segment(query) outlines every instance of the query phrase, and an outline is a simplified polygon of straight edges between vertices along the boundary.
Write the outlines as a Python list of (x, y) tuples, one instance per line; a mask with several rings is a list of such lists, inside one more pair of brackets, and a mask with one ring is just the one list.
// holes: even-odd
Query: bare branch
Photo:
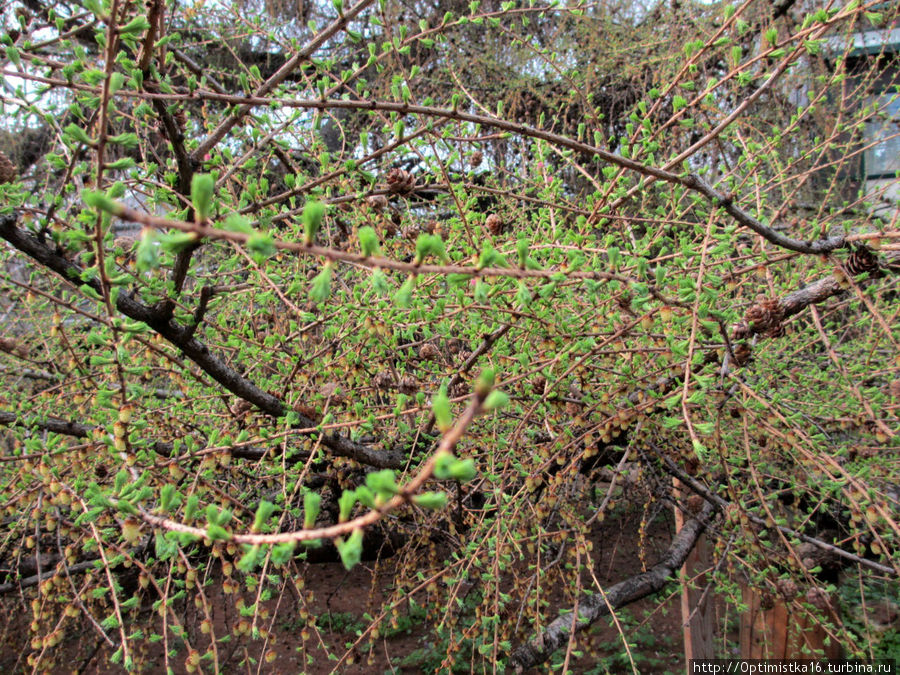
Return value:
[[(576, 630), (583, 630), (613, 611), (661, 590), (677, 572), (687, 558), (709, 521), (715, 509), (707, 502), (698, 516), (687, 521), (675, 537), (660, 561), (649, 570), (618, 583), (607, 590), (579, 600), (576, 622)], [(510, 658), (510, 663), (518, 673), (545, 661), (569, 640), (573, 624), (572, 612), (564, 612), (540, 634), (514, 650)]]

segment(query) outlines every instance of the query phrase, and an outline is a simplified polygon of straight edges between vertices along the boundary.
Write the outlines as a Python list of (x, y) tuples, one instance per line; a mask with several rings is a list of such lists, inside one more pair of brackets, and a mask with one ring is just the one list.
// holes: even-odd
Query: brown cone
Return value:
[(867, 272), (872, 273), (879, 269), (878, 259), (867, 246), (859, 245), (851, 253), (845, 265), (846, 269), (851, 276), (855, 276)]
[(781, 323), (783, 317), (784, 311), (779, 300), (759, 296), (756, 303), (748, 309), (745, 315), (745, 319), (753, 333), (767, 333), (776, 329)]
[(6, 154), (0, 151), (0, 184), (10, 183), (16, 178), (17, 172), (16, 167)]
[(750, 361), (752, 354), (752, 349), (746, 342), (742, 342), (734, 347), (733, 353), (735, 362), (737, 366), (744, 366)]
[(387, 175), (386, 179), (387, 187), (390, 192), (403, 194), (411, 192), (415, 186), (415, 177), (408, 172), (398, 168), (393, 168)]

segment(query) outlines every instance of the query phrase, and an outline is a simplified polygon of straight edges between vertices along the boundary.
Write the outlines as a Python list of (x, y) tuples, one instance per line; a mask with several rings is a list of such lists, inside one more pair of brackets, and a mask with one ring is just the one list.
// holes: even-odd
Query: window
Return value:
[(900, 169), (900, 94), (892, 93), (886, 93), (876, 99), (879, 112), (865, 125), (865, 136), (864, 171), (866, 179), (889, 178), (895, 177)]

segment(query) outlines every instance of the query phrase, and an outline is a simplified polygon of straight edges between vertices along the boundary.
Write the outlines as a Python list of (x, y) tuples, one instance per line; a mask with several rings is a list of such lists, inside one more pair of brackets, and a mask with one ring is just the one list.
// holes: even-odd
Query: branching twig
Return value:
[[(482, 399), (477, 396), (456, 423), (442, 438), (437, 450), (422, 466), (416, 476), (403, 486), (396, 495), (384, 504), (371, 510), (365, 514), (349, 521), (330, 526), (270, 534), (233, 534), (229, 540), (237, 544), (260, 545), (270, 545), (290, 542), (309, 541), (321, 539), (333, 539), (348, 535), (354, 531), (374, 524), (386, 514), (411, 501), (413, 497), (433, 474), (441, 456), (452, 451), (461, 438), (465, 430), (481, 409)], [(138, 514), (147, 524), (167, 530), (186, 533), (202, 539), (207, 536), (206, 530), (154, 515), (141, 509)]]
[[(205, 344), (188, 335), (189, 328), (177, 323), (174, 319), (161, 317), (158, 311), (137, 301), (129, 293), (120, 293), (116, 301), (116, 309), (133, 320), (144, 322), (172, 344), (216, 381), (237, 396), (253, 404), (264, 412), (279, 418), (288, 412), (287, 406), (278, 398), (262, 390), (214, 355)], [(82, 269), (56, 252), (33, 236), (15, 227), (16, 215), (0, 216), (0, 236), (15, 247), (70, 282), (82, 279)], [(389, 450), (379, 451), (336, 434), (324, 434), (321, 443), (337, 454), (351, 458), (364, 464), (381, 468), (398, 468), (402, 460), (400, 453)], [(316, 428), (316, 422), (298, 413), (299, 425), (304, 428)], [(94, 278), (82, 283), (99, 292), (100, 283)]]
[[(778, 530), (787, 536), (795, 537), (820, 549), (860, 565), (894, 577), (900, 576), (895, 569), (861, 557), (846, 551), (838, 547), (792, 529), (785, 526), (775, 525)], [(708, 503), (722, 509), (728, 508), (730, 502), (712, 493), (700, 483), (680, 470), (674, 462), (652, 444), (650, 446), (662, 461), (666, 472), (678, 479)], [(751, 522), (764, 528), (772, 528), (773, 524), (749, 512), (744, 512)]]
[[(681, 567), (702, 533), (715, 509), (712, 504), (707, 503), (699, 515), (685, 523), (660, 561), (649, 570), (618, 583), (604, 593), (590, 595), (579, 602), (575, 630), (582, 630), (612, 611), (645, 597), (662, 589)], [(510, 663), (518, 673), (545, 661), (569, 640), (573, 619), (571, 612), (563, 612), (542, 633), (515, 649), (510, 658)]]

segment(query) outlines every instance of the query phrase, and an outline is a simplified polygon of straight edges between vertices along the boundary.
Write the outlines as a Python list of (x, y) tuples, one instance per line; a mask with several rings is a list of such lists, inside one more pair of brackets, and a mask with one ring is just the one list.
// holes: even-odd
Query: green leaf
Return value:
[(195, 494), (189, 496), (185, 507), (184, 518), (185, 521), (191, 521), (194, 517), (198, 508), (199, 502), (199, 497)]
[(389, 469), (372, 472), (366, 475), (366, 486), (373, 492), (381, 497), (382, 499), (386, 499), (398, 493), (399, 489), (396, 483), (396, 477), (394, 471)]
[(256, 511), (252, 528), (252, 532), (260, 532), (265, 524), (275, 511), (275, 505), (267, 501), (261, 501)]
[(304, 244), (311, 245), (315, 242), (315, 238), (320, 228), (326, 209), (325, 205), (318, 201), (308, 201), (305, 206), (302, 215), (302, 219), (304, 227)]
[(321, 496), (317, 493), (309, 491), (304, 496), (304, 529), (310, 529), (314, 528), (316, 520), (321, 508)]
[(442, 432), (448, 431), (452, 426), (453, 422), (450, 403), (447, 393), (446, 386), (441, 386), (438, 392), (433, 399), (432, 404), (432, 409), (438, 429)]
[(232, 536), (222, 526), (215, 524), (208, 524), (206, 531), (207, 537), (212, 541), (228, 540)]
[(484, 402), (483, 406), (486, 411), (500, 410), (508, 405), (509, 401), (509, 397), (505, 392), (498, 390), (493, 390), (488, 395)]
[(261, 548), (258, 544), (253, 546), (247, 546), (244, 554), (236, 565), (238, 569), (245, 573), (251, 573), (259, 564), (261, 555)]
[(486, 305), (489, 301), (489, 285), (482, 280), (480, 278), (476, 283), (473, 295), (473, 301), (479, 305)]
[(412, 303), (412, 299), (413, 291), (415, 287), (416, 279), (415, 275), (411, 274), (397, 292), (394, 299), (398, 306), (402, 308), (409, 308)]
[(338, 499), (339, 509), (339, 522), (346, 522), (349, 518), (353, 508), (356, 503), (356, 495), (355, 490), (345, 490)]
[(372, 289), (380, 296), (385, 296), (389, 293), (390, 289), (387, 279), (384, 273), (381, 269), (375, 269), (372, 274), (371, 279)]
[(133, 168), (137, 165), (134, 159), (130, 157), (124, 157), (106, 165), (107, 169), (112, 170), (125, 170)]
[(706, 462), (708, 454), (708, 449), (701, 443), (697, 440), (695, 438), (692, 442), (693, 449), (698, 458), (702, 462)]
[(223, 229), (233, 232), (237, 232), (252, 235), (254, 231), (249, 219), (242, 215), (235, 213), (231, 213), (225, 220), (223, 224)]
[(278, 543), (272, 548), (271, 559), (272, 563), (277, 567), (280, 567), (288, 563), (292, 558), (297, 543), (293, 541)]
[(85, 130), (73, 123), (66, 126), (64, 130), (64, 135), (80, 143), (87, 145), (92, 145), (93, 141), (87, 134)]
[(519, 239), (516, 244), (519, 267), (524, 269), (526, 266), (529, 250), (529, 242), (524, 239)]
[(209, 218), (211, 211), (213, 195), (215, 187), (215, 181), (211, 175), (197, 173), (192, 177), (191, 188), (191, 197), (193, 206), (195, 213), (195, 218), (197, 222), (204, 222)]
[(310, 288), (309, 295), (310, 300), (316, 304), (324, 302), (330, 297), (330, 288), (332, 269), (331, 263), (327, 263), (319, 274), (314, 278)]
[(711, 422), (706, 423), (696, 423), (693, 425), (696, 431), (704, 435), (710, 435), (714, 432), (715, 424)]
[(434, 477), (440, 480), (446, 480), (451, 478), (451, 468), (457, 460), (450, 452), (442, 451), (436, 456), (435, 460)]
[(359, 227), (358, 236), (360, 244), (360, 248), (363, 255), (368, 257), (378, 255), (379, 251), (379, 241), (378, 236), (373, 227), (367, 226)]
[(118, 29), (120, 34), (135, 36), (143, 35), (150, 27), (148, 20), (143, 15), (139, 15), (127, 24)]
[(178, 253), (192, 245), (198, 240), (198, 236), (192, 232), (173, 231), (157, 235), (157, 240), (160, 244), (161, 248), (172, 253)]
[(19, 53), (17, 49), (12, 45), (7, 45), (5, 50), (8, 59), (17, 67), (21, 65), (21, 61)]
[(363, 548), (363, 534), (361, 529), (357, 528), (351, 534), (349, 538), (344, 542), (339, 539), (335, 542), (343, 564), (348, 571), (360, 562)]
[(160, 508), (162, 512), (171, 512), (175, 507), (176, 509), (180, 501), (180, 497), (174, 484), (169, 483), (163, 486), (160, 495)]
[(98, 210), (115, 215), (122, 213), (123, 207), (115, 201), (106, 196), (104, 193), (85, 189), (82, 193), (82, 199), (87, 205)]
[(446, 506), (447, 502), (447, 495), (443, 492), (427, 492), (413, 496), (413, 502), (419, 506), (427, 509), (438, 510)]
[(450, 467), (450, 476), (455, 479), (464, 483), (473, 479), (476, 475), (476, 470), (474, 460), (470, 458), (462, 460), (457, 459)]
[(119, 71), (111, 73), (109, 81), (109, 93), (113, 94), (121, 89), (125, 81), (125, 76)]
[(108, 137), (108, 143), (122, 145), (127, 148), (135, 148), (139, 143), (139, 139), (136, 133), (132, 132), (128, 132), (115, 136)]
[(181, 546), (187, 546), (197, 541), (198, 540), (198, 536), (190, 532), (176, 532), (175, 534), (176, 538)]
[(420, 264), (424, 259), (430, 255), (436, 257), (443, 262), (447, 260), (447, 256), (443, 241), (439, 236), (431, 234), (423, 233), (418, 236), (416, 244), (416, 252), (415, 263)]
[(117, 495), (121, 495), (124, 487), (128, 484), (129, 474), (124, 468), (116, 473), (114, 480), (114, 493)]
[(491, 368), (485, 368), (480, 374), (476, 382), (475, 388), (475, 392), (478, 397), (483, 400), (488, 396), (494, 386), (495, 378), (495, 371)]
[(523, 281), (520, 280), (517, 285), (517, 290), (515, 298), (517, 303), (520, 307), (525, 308), (531, 304), (532, 296), (527, 284)]
[(156, 231), (150, 228), (144, 228), (137, 248), (136, 257), (136, 265), (138, 270), (142, 272), (159, 267), (159, 246)]
[(171, 559), (175, 557), (177, 553), (177, 541), (163, 533), (157, 532), (154, 537), (155, 549), (155, 555), (158, 560), (163, 561)]
[(508, 266), (503, 256), (496, 251), (491, 245), (492, 244), (486, 242), (478, 259), (477, 268), (482, 269), (490, 267), (506, 267)]
[(246, 244), (247, 248), (257, 257), (261, 259), (274, 255), (277, 251), (274, 238), (270, 233), (255, 232), (248, 237)]

